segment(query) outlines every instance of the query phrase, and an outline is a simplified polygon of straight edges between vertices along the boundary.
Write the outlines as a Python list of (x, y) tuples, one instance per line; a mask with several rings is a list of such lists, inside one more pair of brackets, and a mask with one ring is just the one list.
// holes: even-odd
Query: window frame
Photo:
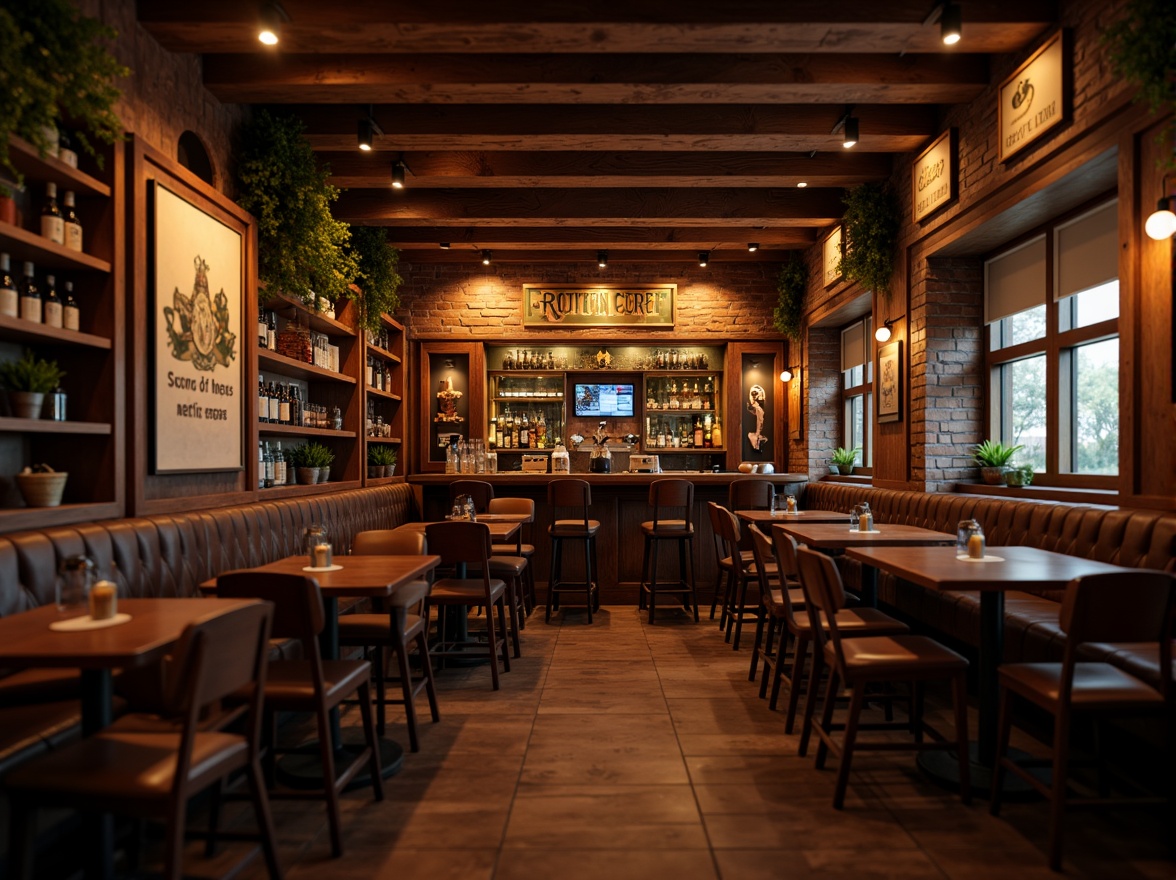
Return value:
[(864, 358), (861, 370), (863, 382), (847, 387), (847, 374), (853, 371), (841, 371), (840, 387), (841, 415), (840, 434), (843, 448), (852, 448), (853, 441), (851, 437), (852, 421), (851, 409), (854, 399), (861, 397), (863, 410), (863, 436), (861, 456), (862, 465), (855, 465), (854, 472), (873, 476), (873, 433), (874, 411), (873, 390), (874, 344), (872, 316), (867, 315), (847, 323), (839, 328), (839, 335), (858, 323), (864, 323)]

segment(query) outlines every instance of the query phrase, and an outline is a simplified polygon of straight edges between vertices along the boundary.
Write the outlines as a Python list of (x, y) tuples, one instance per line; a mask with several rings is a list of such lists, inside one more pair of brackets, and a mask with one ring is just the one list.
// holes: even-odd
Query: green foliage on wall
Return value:
[[(1123, 16), (1104, 31), (1102, 38), (1108, 49), (1108, 56), (1115, 74), (1139, 88), (1138, 100), (1145, 101), (1154, 113), (1170, 112), (1176, 104), (1176, 51), (1176, 5), (1169, 0), (1127, 0), (1123, 9)], [(1176, 170), (1176, 154), (1167, 154), (1166, 166)], [(1172, 122), (1173, 142), (1176, 142), (1176, 117)]]
[(381, 313), (394, 311), (400, 302), (398, 291), (403, 280), (398, 272), (399, 250), (388, 244), (386, 232), (380, 227), (351, 227), (351, 246), (358, 259), (359, 275), (358, 283), (363, 293), (357, 298), (361, 325), (372, 332), (381, 328)]
[(236, 170), (240, 204), (256, 217), (258, 228), (259, 276), (270, 288), (296, 297), (311, 306), (318, 295), (334, 302), (352, 295), (348, 287), (356, 281), (360, 271), (358, 255), (349, 247), (351, 237), (349, 226), (331, 216), (330, 207), (340, 192), (328, 183), (329, 170), (317, 166), (312, 148), (303, 135), (303, 123), (293, 117), (279, 117), (262, 110), (243, 128)]
[(796, 257), (783, 265), (777, 279), (778, 301), (773, 313), (774, 325), (783, 335), (798, 341), (802, 334), (802, 320), (804, 299), (809, 277), (809, 268), (802, 258)]
[(847, 208), (844, 217), (845, 252), (840, 262), (840, 271), (848, 281), (855, 281), (868, 290), (889, 299), (901, 219), (898, 200), (887, 186), (875, 184), (864, 184), (847, 191), (843, 201)]
[(0, 6), (0, 121), (0, 163), (19, 183), (21, 176), (11, 164), (8, 153), (8, 140), (14, 133), (31, 142), (44, 155), (51, 145), (46, 129), (66, 127), (75, 133), (77, 143), (100, 163), (102, 159), (91, 138), (109, 144), (123, 137), (121, 122), (112, 110), (121, 94), (114, 81), (131, 73), (111, 53), (107, 45), (118, 35), (115, 30), (81, 14), (69, 0), (20, 0)]

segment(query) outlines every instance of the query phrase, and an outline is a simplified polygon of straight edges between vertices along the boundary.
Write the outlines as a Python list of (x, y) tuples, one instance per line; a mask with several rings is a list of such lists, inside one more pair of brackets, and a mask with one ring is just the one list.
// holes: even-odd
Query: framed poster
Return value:
[(896, 341), (880, 347), (878, 358), (878, 387), (877, 410), (879, 423), (901, 421), (902, 378), (901, 373), (901, 341)]
[(912, 197), (913, 219), (916, 223), (958, 197), (958, 140), (957, 129), (951, 128), (944, 132), (912, 163)]
[(801, 439), (802, 399), (802, 369), (798, 366), (793, 372), (792, 378), (788, 384), (788, 407), (787, 414), (789, 438), (793, 440)]
[(1010, 76), (1002, 82), (998, 94), (999, 160), (1004, 162), (1068, 119), (1072, 84), (1072, 66), (1069, 60), (1068, 39), (1064, 30), (1060, 30), (1051, 37)]
[(843, 227), (839, 225), (825, 238), (822, 244), (822, 282), (825, 287), (829, 287), (841, 279), (842, 275), (840, 265), (843, 253)]
[(151, 209), (148, 332), (151, 345), (151, 408), (153, 448), (153, 474), (243, 470), (242, 425), (244, 400), (242, 356), (244, 236), (156, 181), (150, 181), (149, 204)]

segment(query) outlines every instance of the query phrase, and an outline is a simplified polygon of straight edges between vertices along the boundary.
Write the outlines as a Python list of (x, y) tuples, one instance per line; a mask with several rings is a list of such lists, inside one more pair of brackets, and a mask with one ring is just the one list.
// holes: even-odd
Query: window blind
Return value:
[(1118, 253), (1117, 200), (1108, 203), (1055, 229), (1055, 299), (1059, 300), (1104, 284), (1118, 277)]
[(842, 330), (842, 350), (841, 354), (842, 364), (842, 372), (864, 365), (866, 361), (866, 325), (865, 321), (859, 321)]
[(1028, 309), (1043, 305), (1046, 300), (1046, 240), (1044, 234), (985, 262), (985, 322), (990, 324)]

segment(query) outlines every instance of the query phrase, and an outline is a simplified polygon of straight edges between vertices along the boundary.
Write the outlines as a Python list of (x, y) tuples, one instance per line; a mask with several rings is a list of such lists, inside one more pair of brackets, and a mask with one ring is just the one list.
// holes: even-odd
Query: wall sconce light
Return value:
[(1161, 241), (1171, 237), (1176, 231), (1176, 214), (1172, 210), (1172, 199), (1164, 197), (1158, 201), (1156, 210), (1148, 217), (1145, 223), (1145, 230), (1147, 235), (1154, 240)]
[(891, 327), (894, 322), (894, 319), (886, 319), (883, 324), (875, 330), (875, 338), (878, 342), (883, 343), (888, 341), (892, 335)]
[(940, 18), (941, 38), (943, 43), (950, 46), (958, 43), (962, 35), (962, 17), (960, 5), (954, 2), (943, 2)]
[(372, 116), (371, 106), (369, 106), (368, 116), (364, 119), (359, 119), (358, 124), (357, 143), (358, 149), (364, 152), (369, 152), (373, 149), (374, 137), (377, 135), (383, 135), (382, 131)]
[(391, 184), (392, 188), (400, 190), (405, 188), (405, 184), (406, 172), (409, 170), (401, 157), (394, 162), (392, 166), (391, 177)]
[(843, 115), (832, 128), (831, 134), (842, 133), (842, 146), (847, 149), (854, 147), (859, 142), (859, 121), (852, 115), (854, 106), (847, 106)]
[(608, 263), (608, 254), (606, 250), (602, 250), (597, 252), (597, 261), (598, 267), (602, 269), (607, 267)]
[(759, 250), (759, 242), (749, 242), (747, 246), (748, 253), (753, 253)]
[(785, 367), (779, 375), (780, 381), (784, 383), (790, 382), (794, 377), (794, 372), (799, 370), (799, 367)]
[(482, 249), (481, 256), (482, 264), (487, 266), (491, 264), (492, 260), (492, 254), (491, 250), (487, 249)]
[(259, 17), (258, 30), (258, 40), (266, 46), (273, 46), (278, 44), (280, 40), (282, 25), (290, 20), (288, 15), (279, 3), (273, 2), (267, 2), (262, 6)]
[(698, 253), (699, 266), (703, 268), (707, 268), (709, 261), (709, 251), (703, 251)]

